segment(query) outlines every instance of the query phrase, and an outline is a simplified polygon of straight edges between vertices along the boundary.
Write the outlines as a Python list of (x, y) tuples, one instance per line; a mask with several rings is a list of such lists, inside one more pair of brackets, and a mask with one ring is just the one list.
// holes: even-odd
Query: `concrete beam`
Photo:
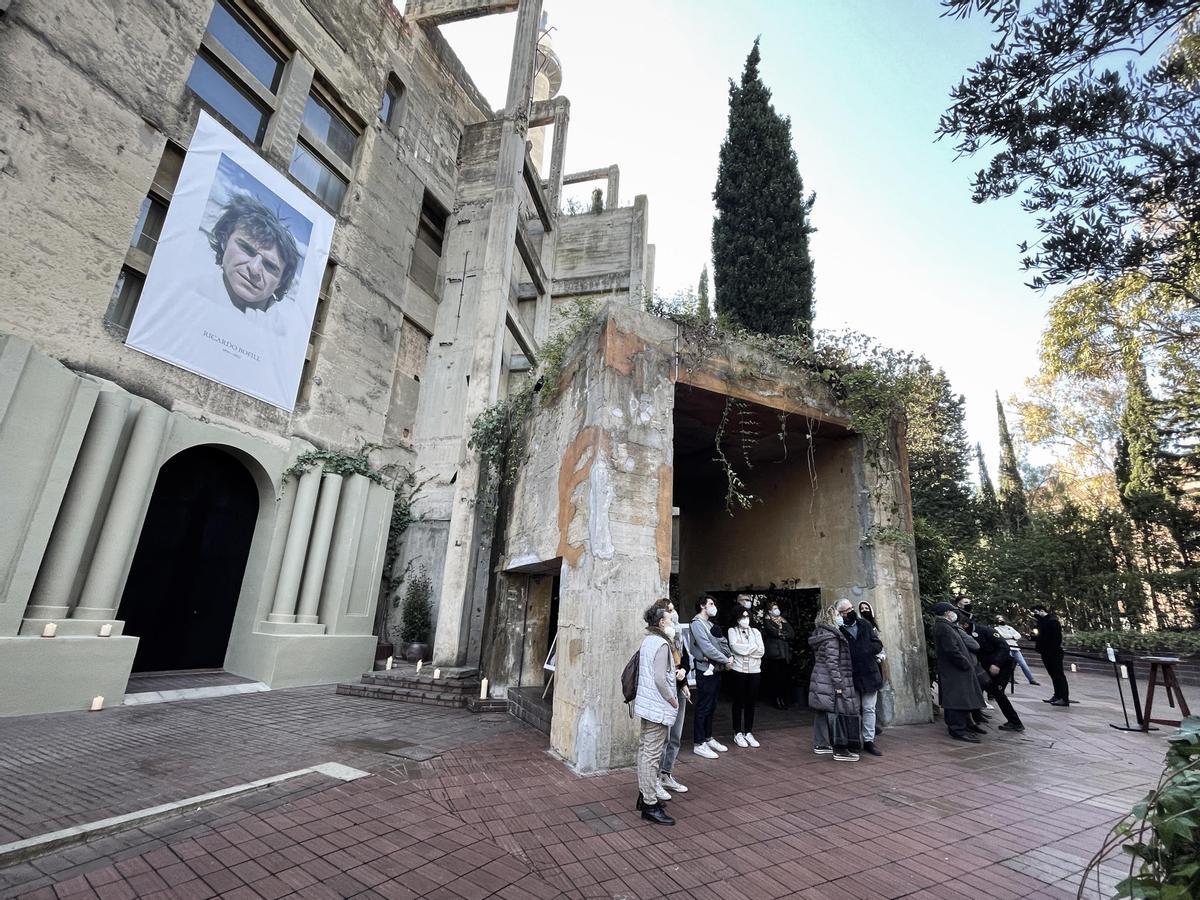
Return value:
[(569, 104), (564, 97), (556, 97), (551, 99), (534, 101), (531, 105), (529, 127), (531, 128), (548, 126), (556, 123), (556, 118), (560, 113), (560, 108)]
[(554, 229), (554, 223), (550, 211), (549, 203), (531, 159), (527, 150), (525, 157), (523, 173), (523, 177), (544, 230), (548, 233)]
[(585, 170), (565, 175), (563, 176), (563, 185), (568, 185), (582, 183), (599, 180), (608, 180), (611, 170), (616, 166)]
[(530, 369), (537, 365), (537, 355), (532, 337), (529, 334), (521, 320), (517, 308), (509, 303), (506, 312), (506, 321), (508, 330), (517, 342), (528, 361)]
[[(629, 287), (628, 273), (615, 273), (611, 275), (604, 275), (557, 279), (551, 281), (551, 295), (557, 298), (590, 294), (625, 292)], [(539, 294), (532, 283), (524, 282), (519, 285), (517, 297), (520, 301), (536, 300)]]
[(404, 14), (405, 18), (424, 26), (434, 26), (459, 21), (515, 11), (518, 7), (518, 0), (408, 0)]
[(539, 296), (547, 293), (549, 282), (540, 260), (530, 242), (527, 230), (522, 222), (518, 221), (515, 241), (518, 252), (531, 278), (535, 291)]

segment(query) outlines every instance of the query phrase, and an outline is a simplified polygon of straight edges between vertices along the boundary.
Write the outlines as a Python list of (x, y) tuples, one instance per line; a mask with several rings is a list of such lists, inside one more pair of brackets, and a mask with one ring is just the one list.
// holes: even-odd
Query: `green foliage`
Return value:
[(370, 461), (370, 453), (381, 447), (377, 444), (364, 443), (357, 451), (349, 453), (341, 451), (317, 449), (301, 453), (290, 467), (282, 473), (283, 482), (293, 476), (298, 478), (310, 469), (319, 466), (323, 472), (344, 476), (362, 475), (377, 483), (384, 484), (388, 483), (387, 474), (374, 466)]
[(1103, 651), (1109, 646), (1132, 654), (1145, 655), (1159, 654), (1185, 656), (1200, 656), (1200, 631), (1165, 631), (1145, 632), (1105, 630), (1101, 631), (1078, 631), (1065, 635), (1064, 642), (1069, 646), (1087, 651)]
[(592, 191), (590, 207), (590, 213), (597, 215), (604, 211), (604, 196), (603, 192), (599, 187)]
[(756, 39), (739, 84), (730, 81), (728, 130), (720, 151), (718, 175), (713, 196), (717, 210), (712, 237), (716, 309), (750, 331), (810, 335), (813, 317), (814, 276), (808, 236), (813, 230), (807, 220), (816, 196), (806, 198), (792, 143), (790, 120), (777, 114), (771, 103), (771, 93), (759, 77), (759, 43)]
[(697, 297), (698, 297), (697, 316), (702, 319), (707, 319), (711, 318), (711, 312), (709, 294), (709, 275), (707, 266), (703, 267), (699, 282)]
[(493, 513), (496, 509), (496, 495), (499, 488), (514, 485), (524, 455), (521, 440), (525, 423), (534, 409), (537, 396), (544, 404), (552, 401), (557, 395), (567, 351), (575, 340), (595, 319), (597, 304), (590, 300), (574, 300), (556, 310), (559, 321), (558, 329), (541, 346), (536, 367), (519, 388), (483, 411), (472, 421), (468, 447), (477, 453), (484, 474), (481, 491)]
[(425, 569), (421, 567), (409, 580), (401, 606), (401, 620), (400, 637), (403, 642), (425, 642), (429, 639), (431, 628), (431, 607), (432, 583)]
[(1161, 900), (1190, 900), (1200, 895), (1200, 718), (1190, 717), (1183, 720), (1178, 732), (1168, 737), (1165, 767), (1155, 788), (1114, 826), (1102, 847), (1089, 863), (1080, 885), (1080, 896), (1093, 870), (1098, 872), (1100, 864), (1119, 848), (1129, 859), (1128, 876), (1117, 884), (1117, 898), (1157, 898)]
[(1020, 472), (1017, 459), (1002, 403), (997, 392), (996, 401), (1001, 456), (999, 471), (999, 509), (1004, 523), (1009, 530), (1014, 532), (1028, 525), (1028, 517), (1024, 484)]
[(1192, 280), (1200, 255), (1200, 195), (1195, 174), (1200, 168), (1197, 20), (1197, 0), (1042, 0), (1026, 10), (1020, 0), (942, 0), (948, 15), (962, 18), (977, 12), (991, 20), (997, 37), (988, 53), (951, 92), (951, 105), (939, 123), (938, 135), (955, 138), (960, 156), (986, 152), (990, 162), (974, 176), (973, 192), (976, 203), (1024, 192), (1023, 207), (1036, 216), (1042, 236), (1032, 252), (1022, 244), (1025, 267), (1038, 273), (1030, 282), (1037, 288), (1093, 277), (1110, 278), (1138, 272), (1200, 303)]

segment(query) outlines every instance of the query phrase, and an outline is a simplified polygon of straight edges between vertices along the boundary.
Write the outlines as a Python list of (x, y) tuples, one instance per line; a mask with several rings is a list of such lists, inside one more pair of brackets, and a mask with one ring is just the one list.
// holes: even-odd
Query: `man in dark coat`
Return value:
[(1036, 604), (1033, 609), (1034, 616), (1037, 623), (1035, 646), (1051, 679), (1054, 690), (1052, 697), (1044, 701), (1054, 706), (1065, 707), (1070, 705), (1069, 688), (1063, 665), (1064, 656), (1063, 649), (1062, 627), (1058, 619), (1045, 604)]
[(1015, 664), (1006, 641), (990, 626), (964, 618), (960, 623), (967, 634), (971, 635), (979, 646), (976, 656), (983, 671), (985, 692), (1005, 716), (1006, 722), (999, 726), (999, 730), (1019, 732), (1024, 731), (1023, 723), (1004, 692), (1004, 688), (1011, 678)]
[(934, 606), (933, 638), (936, 653), (939, 687), (939, 699), (950, 736), (954, 739), (979, 744), (979, 738), (969, 731), (969, 712), (983, 707), (983, 694), (976, 673), (977, 662), (970, 647), (976, 644), (955, 625), (958, 615), (951, 603), (941, 602)]
[(861, 745), (864, 752), (874, 756), (882, 756), (882, 752), (874, 745), (878, 691), (884, 686), (878, 658), (884, 647), (875, 627), (864, 618), (860, 618), (851, 601), (844, 598), (837, 602), (837, 613), (841, 618), (840, 628), (849, 643), (854, 686), (859, 698), (861, 714)]

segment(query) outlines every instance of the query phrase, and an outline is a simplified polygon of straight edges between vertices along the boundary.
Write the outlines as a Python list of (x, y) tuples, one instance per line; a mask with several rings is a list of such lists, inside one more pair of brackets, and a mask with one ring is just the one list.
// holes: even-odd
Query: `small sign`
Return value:
[(556, 672), (556, 655), (557, 633), (553, 640), (546, 660), (543, 667), (545, 671)]
[(1111, 645), (1107, 645), (1107, 657), (1109, 661), (1115, 663), (1116, 661), (1116, 651)]

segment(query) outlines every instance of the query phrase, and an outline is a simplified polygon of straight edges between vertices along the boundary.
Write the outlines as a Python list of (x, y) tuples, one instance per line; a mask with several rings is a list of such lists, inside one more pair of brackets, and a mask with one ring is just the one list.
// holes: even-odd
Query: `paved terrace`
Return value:
[[(327, 898), (735, 897), (874, 898), (1074, 897), (1082, 869), (1110, 826), (1153, 783), (1161, 767), (1165, 732), (1129, 735), (1107, 727), (1121, 717), (1113, 679), (1081, 674), (1072, 679), (1078, 705), (1061, 711), (1039, 702), (1046, 688), (1019, 687), (1016, 701), (1029, 729), (1024, 735), (988, 734), (980, 746), (949, 742), (941, 724), (890, 729), (878, 741), (886, 756), (846, 764), (813, 755), (805, 717), (764, 716), (760, 750), (732, 750), (715, 762), (684, 753), (675, 774), (693, 789), (670, 805), (679, 825), (668, 829), (642, 822), (631, 809), (636, 790), (632, 771), (577, 778), (550, 756), (544, 736), (506, 717), (333, 696), (331, 688), (311, 688), (108, 710), (0, 720), (0, 844), (326, 762), (356, 767), (372, 774), (349, 783), (314, 773), (0, 868), (0, 897)], [(1119, 869), (1100, 879), (1106, 897)]]

